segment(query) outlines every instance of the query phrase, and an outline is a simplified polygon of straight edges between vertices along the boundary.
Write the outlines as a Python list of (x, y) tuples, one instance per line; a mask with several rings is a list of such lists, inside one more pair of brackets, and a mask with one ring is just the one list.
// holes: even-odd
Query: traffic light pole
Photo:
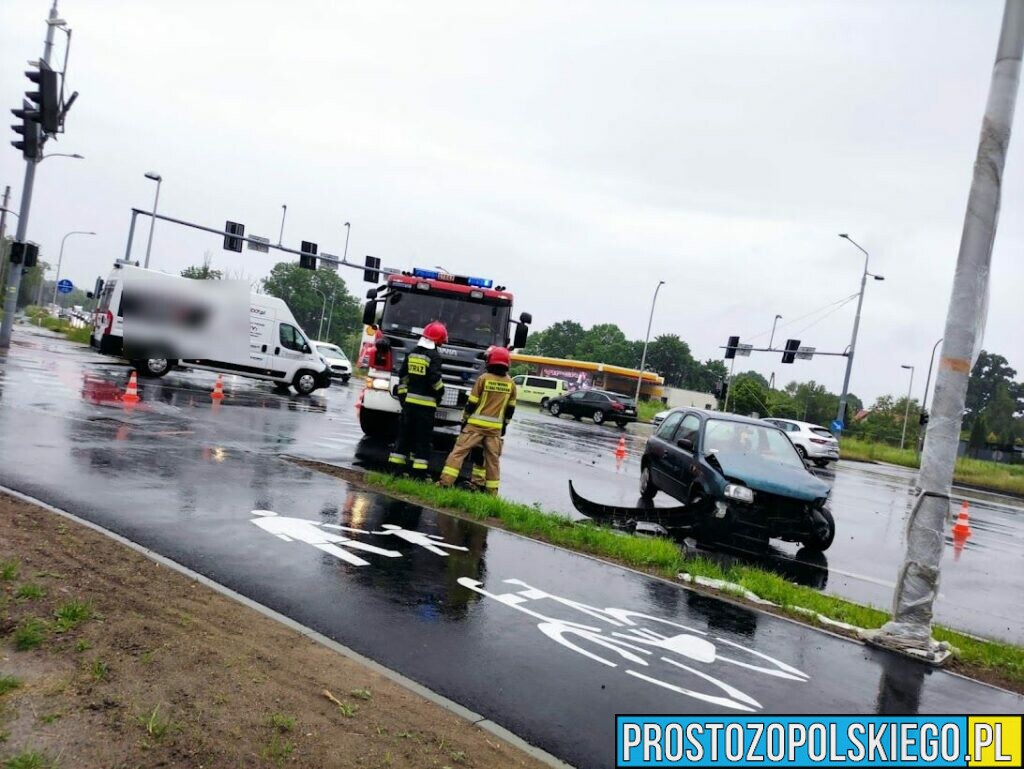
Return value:
[[(9, 349), (23, 269), (23, 265), (11, 263), (5, 288), (3, 308), (4, 313), (0, 330), (0, 349)], [(26, 159), (26, 166), (15, 240), (20, 242), (25, 241), (36, 169), (40, 158)], [(52, 52), (54, 33), (58, 19), (57, 2), (54, 0), (47, 22), (47, 28), (42, 59), (48, 66)], [(41, 126), (34, 124), (36, 130), (41, 132)]]

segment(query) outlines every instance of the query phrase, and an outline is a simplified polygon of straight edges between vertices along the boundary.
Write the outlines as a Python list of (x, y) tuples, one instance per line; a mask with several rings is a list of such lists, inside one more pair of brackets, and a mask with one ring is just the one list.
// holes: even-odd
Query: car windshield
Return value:
[(478, 348), (485, 348), (491, 345), (505, 346), (509, 326), (510, 306), (490, 304), (451, 294), (430, 294), (396, 291), (388, 299), (381, 320), (381, 326), (384, 332), (395, 332), (418, 336), (429, 322), (439, 320), (447, 326), (450, 344), (461, 344)]
[(703, 449), (705, 453), (715, 451), (723, 458), (732, 455), (751, 455), (798, 467), (803, 467), (803, 463), (789, 439), (778, 429), (743, 422), (715, 419), (708, 419), (705, 429)]
[(346, 357), (342, 351), (336, 345), (324, 343), (317, 343), (317, 347), (320, 352), (327, 354), (333, 357), (342, 358)]

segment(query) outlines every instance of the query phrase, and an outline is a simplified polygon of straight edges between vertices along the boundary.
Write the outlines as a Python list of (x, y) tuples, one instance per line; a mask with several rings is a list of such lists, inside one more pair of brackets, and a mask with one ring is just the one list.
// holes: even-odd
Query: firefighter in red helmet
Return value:
[(487, 371), (477, 379), (469, 396), (465, 419), (465, 427), (445, 463), (440, 480), (441, 486), (452, 486), (458, 477), (465, 459), (476, 446), (481, 446), (484, 452), (485, 484), (486, 492), (497, 495), (500, 482), (500, 459), (502, 438), (515, 409), (517, 391), (514, 383), (508, 374), (510, 363), (510, 351), (503, 347), (495, 347), (488, 350), (486, 357)]
[(438, 348), (448, 341), (447, 329), (442, 322), (434, 321), (426, 326), (417, 345), (405, 358), (400, 366), (397, 394), (402, 404), (402, 412), (398, 440), (389, 457), (389, 464), (398, 469), (410, 469), (414, 475), (426, 475), (429, 463), (436, 409), (443, 397), (442, 364)]

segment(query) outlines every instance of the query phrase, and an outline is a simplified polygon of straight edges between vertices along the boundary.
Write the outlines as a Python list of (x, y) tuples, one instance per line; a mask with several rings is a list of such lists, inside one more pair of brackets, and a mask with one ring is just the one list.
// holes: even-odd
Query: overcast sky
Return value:
[[(632, 338), (643, 338), (654, 285), (664, 280), (651, 334), (678, 332), (701, 359), (717, 356), (730, 333), (764, 346), (775, 313), (783, 315), (775, 342), (792, 335), (821, 350), (842, 350), (849, 342), (855, 303), (786, 324), (858, 291), (862, 255), (836, 234), (846, 231), (871, 252), (871, 268), (887, 278), (868, 287), (851, 390), (866, 399), (907, 389), (905, 362), (919, 367), (914, 393), (920, 397), (932, 344), (941, 337), (1002, 10), (1001, 0), (841, 2), (432, 2), (328, 2), (63, 0), (59, 10), (74, 30), (68, 86), (82, 92), (53, 151), (82, 153), (86, 160), (54, 158), (39, 166), (28, 234), (53, 264), (64, 232), (80, 229), (99, 233), (67, 240), (64, 275), (87, 289), (124, 251), (131, 207), (149, 208), (155, 188), (144, 171), (163, 174), (160, 212), (218, 227), (230, 218), (277, 242), (282, 203), (288, 204), (285, 244), (311, 239), (335, 254), (344, 248), (344, 221), (352, 222), (350, 256), (376, 255), (395, 268), (441, 265), (453, 271), (492, 277), (515, 292), (517, 310), (532, 311), (538, 329), (563, 318), (616, 323)], [(1005, 176), (1003, 209), (996, 241), (986, 345), (1023, 370), (1024, 135), (1018, 118)], [(28, 82), (20, 72), (40, 54), (49, 0), (3, 0), (0, 4), (0, 105), (15, 107)], [(261, 278), (278, 259), (271, 255), (224, 252), (218, 239), (157, 224), (152, 266), (176, 271), (213, 251), (213, 267)], [(844, 359), (828, 357), (784, 367), (774, 354), (749, 358), (750, 367), (786, 380), (813, 378), (838, 391)], [(24, 166), (8, 128), (0, 154), (0, 185), (10, 184), (17, 209)], [(143, 257), (147, 224), (137, 233), (134, 257)], [(351, 272), (350, 287), (362, 295), (361, 274)]]

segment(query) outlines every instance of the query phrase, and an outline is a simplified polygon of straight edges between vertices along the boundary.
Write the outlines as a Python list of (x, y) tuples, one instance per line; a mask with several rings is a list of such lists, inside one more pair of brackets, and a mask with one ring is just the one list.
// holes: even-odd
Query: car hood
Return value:
[(825, 497), (829, 490), (829, 486), (805, 469), (746, 454), (735, 453), (715, 456), (726, 477), (742, 482), (754, 490), (809, 501)]

